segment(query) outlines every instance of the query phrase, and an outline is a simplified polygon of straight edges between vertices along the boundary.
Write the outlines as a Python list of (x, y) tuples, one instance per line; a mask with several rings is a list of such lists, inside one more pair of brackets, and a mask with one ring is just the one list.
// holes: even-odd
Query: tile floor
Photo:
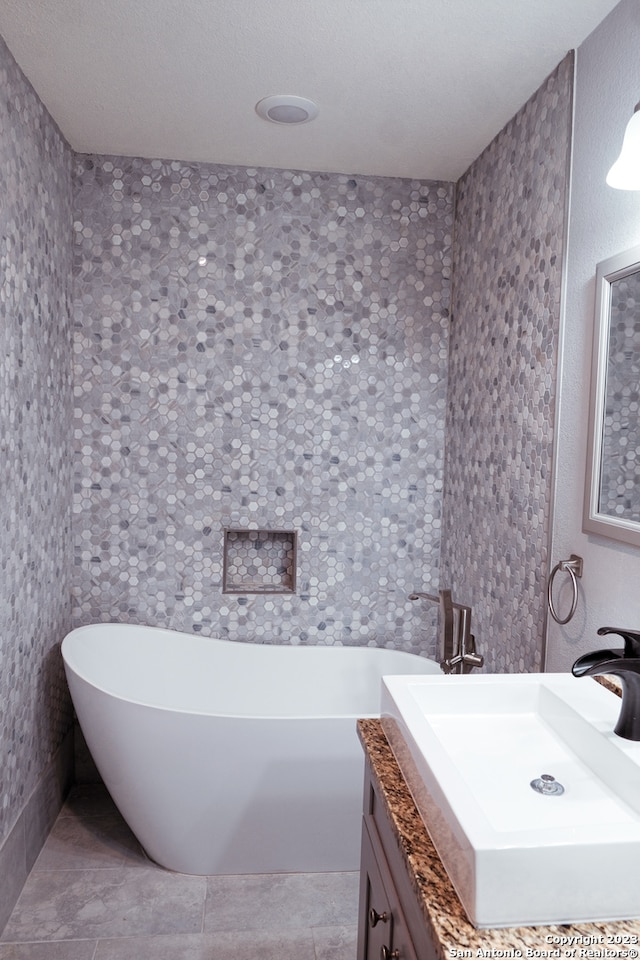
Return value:
[(358, 873), (269, 875), (225, 877), (195, 877), (167, 872), (148, 861), (102, 787), (76, 787), (62, 810), (0, 938), (0, 960), (224, 960), (355, 960), (358, 888)]

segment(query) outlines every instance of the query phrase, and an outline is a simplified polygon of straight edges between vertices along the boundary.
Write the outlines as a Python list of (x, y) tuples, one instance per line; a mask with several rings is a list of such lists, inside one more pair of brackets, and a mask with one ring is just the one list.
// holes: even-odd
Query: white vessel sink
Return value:
[[(590, 678), (578, 679), (569, 674), (383, 677), (381, 723), (439, 855), (471, 922), (479, 928), (640, 918), (640, 743), (623, 740), (613, 733), (621, 700)], [(561, 795), (539, 794), (530, 785), (543, 774), (550, 775), (565, 788)]]

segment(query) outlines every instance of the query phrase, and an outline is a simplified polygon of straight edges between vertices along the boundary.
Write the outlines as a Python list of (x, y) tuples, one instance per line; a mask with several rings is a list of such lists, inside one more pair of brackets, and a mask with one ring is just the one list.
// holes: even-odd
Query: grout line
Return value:
[(56, 939), (46, 938), (48, 939), (35, 938), (27, 940), (4, 940), (0, 939), (0, 950), (6, 946), (21, 946), (37, 944), (55, 945), (69, 943), (86, 943), (95, 942), (96, 948), (99, 941), (94, 937), (65, 937), (67, 938)]
[(205, 930), (206, 909), (208, 896), (209, 892), (209, 884), (208, 879), (209, 878), (205, 877), (205, 890), (202, 907), (201, 928), (201, 934), (204, 934)]
[[(127, 869), (138, 872), (142, 870), (150, 870), (146, 864), (132, 865), (125, 863), (107, 866), (90, 866), (62, 867), (54, 866), (47, 868), (32, 869), (31, 874), (43, 875), (59, 873), (94, 872), (101, 873), (112, 871)], [(191, 876), (182, 874), (181, 876)]]

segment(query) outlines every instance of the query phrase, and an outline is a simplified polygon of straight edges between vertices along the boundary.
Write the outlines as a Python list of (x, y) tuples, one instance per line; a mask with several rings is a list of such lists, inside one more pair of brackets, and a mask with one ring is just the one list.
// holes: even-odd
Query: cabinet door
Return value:
[[(383, 958), (390, 960), (437, 960), (439, 953), (435, 947), (433, 937), (428, 928), (407, 872), (407, 867), (400, 855), (398, 842), (371, 773), (371, 766), (367, 759), (365, 780), (363, 852), (369, 846), (391, 910), (391, 930), (381, 944), (378, 954), (358, 954), (358, 960), (371, 956), (376, 960)], [(361, 916), (364, 908), (361, 898), (360, 908)]]
[[(377, 960), (418, 960), (418, 956), (414, 948), (413, 942), (410, 936), (404, 917), (397, 907), (393, 911), (393, 935), (391, 945), (387, 945), (387, 952), (382, 948)], [(426, 956), (420, 960), (428, 960)]]
[(357, 959), (362, 960), (381, 960), (384, 948), (391, 950), (392, 921), (391, 907), (371, 844), (367, 830), (363, 826), (361, 861), (359, 922)]

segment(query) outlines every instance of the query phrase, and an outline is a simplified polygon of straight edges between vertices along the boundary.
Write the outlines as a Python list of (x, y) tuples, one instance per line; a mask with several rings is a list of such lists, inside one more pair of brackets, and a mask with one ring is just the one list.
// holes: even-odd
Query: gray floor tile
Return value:
[(0, 960), (94, 960), (96, 945), (96, 940), (76, 940), (76, 941), (24, 943), (16, 944), (0, 944)]
[(358, 893), (358, 873), (285, 874), (227, 877), (209, 877), (204, 928), (206, 933), (218, 930), (281, 930), (288, 927), (345, 926), (357, 923)]
[(201, 932), (207, 879), (171, 874), (156, 867), (66, 871), (32, 871), (0, 940), (4, 942), (19, 941), (94, 938)]
[(341, 927), (314, 927), (312, 931), (314, 942), (316, 960), (355, 960), (357, 947), (357, 923)]
[(195, 878), (172, 873), (149, 864), (102, 784), (74, 787), (42, 851), (0, 939), (0, 960), (229, 960), (354, 960), (356, 944), (358, 873)]
[(72, 788), (59, 814), (60, 819), (68, 816), (99, 817), (115, 815), (120, 816), (119, 812), (104, 784), (80, 784)]
[(94, 960), (231, 960), (311, 960), (316, 959), (312, 934), (308, 929), (287, 929), (282, 931), (223, 931), (208, 935), (187, 935), (111, 940), (100, 940)]
[(28, 878), (28, 872), (26, 862), (26, 851), (24, 817), (22, 814), (0, 848), (0, 932), (10, 917), (24, 884)]
[(68, 816), (59, 818), (50, 833), (34, 866), (34, 871), (49, 870), (94, 869), (122, 866), (149, 866), (136, 839), (122, 819), (118, 815), (98, 817), (89, 817)]

